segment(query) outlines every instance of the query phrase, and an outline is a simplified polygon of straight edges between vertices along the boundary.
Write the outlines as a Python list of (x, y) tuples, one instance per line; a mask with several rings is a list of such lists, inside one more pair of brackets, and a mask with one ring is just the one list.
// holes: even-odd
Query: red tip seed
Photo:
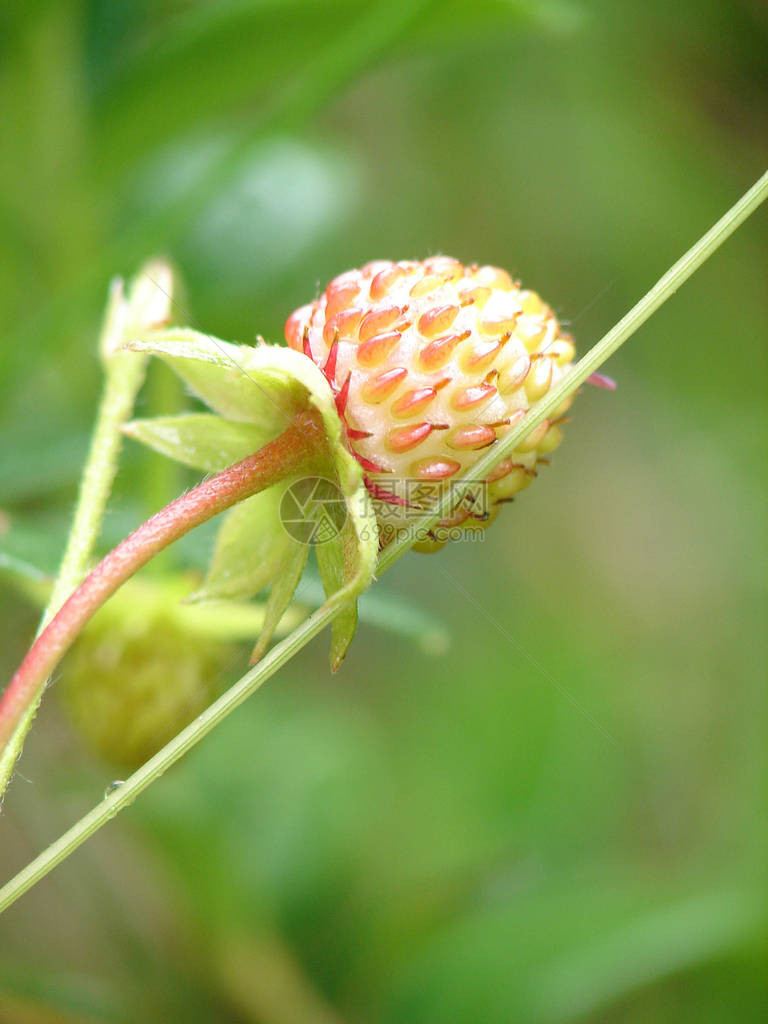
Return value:
[(486, 482), (491, 483), (504, 478), (515, 469), (525, 469), (524, 465), (516, 462), (510, 458), (506, 458), (499, 463), (486, 477)]
[(417, 479), (429, 481), (434, 481), (446, 479), (454, 475), (461, 467), (461, 463), (455, 460), (440, 457), (422, 460), (413, 464), (411, 468), (412, 473)]
[(386, 442), (389, 449), (395, 453), (403, 453), (416, 446), (428, 437), (434, 428), (432, 424), (425, 422), (392, 430), (387, 435)]
[(407, 376), (409, 371), (404, 367), (396, 367), (381, 373), (365, 382), (362, 387), (361, 392), (365, 401), (374, 404), (379, 404), (391, 395), (397, 387)]
[(467, 330), (459, 334), (446, 335), (431, 342), (419, 351), (418, 361), (422, 369), (427, 372), (431, 372), (441, 368), (450, 360), (456, 347), (471, 335), (471, 331)]
[(384, 298), (400, 279), (405, 275), (405, 271), (400, 267), (396, 265), (380, 271), (373, 279), (370, 286), (370, 296), (374, 301), (378, 301)]
[(398, 319), (403, 311), (398, 306), (391, 306), (368, 313), (362, 320), (359, 327), (358, 336), (361, 343), (385, 331)]
[(477, 340), (467, 351), (463, 356), (462, 363), (467, 372), (476, 372), (487, 368), (495, 359), (502, 347), (503, 341), (499, 340), (487, 339), (489, 340)]
[(360, 290), (359, 285), (353, 281), (342, 281), (329, 285), (325, 292), (326, 300), (325, 317), (328, 319), (336, 314), (349, 307), (358, 295)]
[(496, 394), (496, 388), (490, 384), (484, 382), (478, 385), (466, 388), (460, 391), (453, 397), (452, 402), (453, 406), (458, 410), (462, 411), (473, 407), (489, 399)]
[(302, 350), (302, 336), (305, 323), (307, 322), (313, 310), (313, 306), (305, 305), (294, 312), (287, 320), (284, 327), (284, 332), (285, 338), (289, 346), (294, 349), (300, 351)]
[(328, 319), (323, 329), (323, 338), (329, 346), (337, 335), (341, 339), (352, 337), (357, 329), (363, 315), (363, 310), (354, 307), (338, 313)]
[(357, 360), (361, 367), (372, 368), (384, 362), (396, 349), (401, 339), (401, 334), (396, 331), (379, 335), (371, 338), (359, 346), (357, 353)]
[(451, 448), (462, 450), (475, 450), (486, 447), (495, 442), (496, 434), (492, 427), (480, 424), (473, 424), (456, 432), (448, 443)]
[(432, 340), (450, 329), (459, 312), (459, 307), (452, 305), (444, 305), (432, 309), (422, 314), (418, 321), (418, 329), (422, 336), (428, 340)]
[(422, 411), (429, 405), (436, 396), (436, 391), (434, 387), (424, 387), (410, 390), (406, 392), (392, 404), (392, 413), (396, 416), (408, 416), (413, 415)]

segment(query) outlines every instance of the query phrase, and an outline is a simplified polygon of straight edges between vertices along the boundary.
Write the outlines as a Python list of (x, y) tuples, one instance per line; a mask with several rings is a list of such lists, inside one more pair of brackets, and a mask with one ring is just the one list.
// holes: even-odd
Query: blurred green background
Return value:
[[(316, 641), (144, 797), (3, 916), (0, 922), (0, 1022), (257, 1022), (261, 1024), (521, 1024), (762, 1021), (767, 1019), (764, 454), (768, 215), (761, 210), (607, 366), (620, 390), (583, 393), (553, 465), (478, 543), (454, 544), (435, 557), (409, 555), (376, 587), (443, 618), (453, 645), (437, 655), (364, 624), (339, 675), (329, 677), (326, 638)], [(762, 0), (499, 0), (354, 3), (349, 0), (111, 0), (5, 3), (0, 15), (3, 150), (0, 162), (0, 520), (0, 549), (52, 571), (62, 547), (101, 382), (94, 346), (108, 281), (157, 252), (171, 256), (187, 282), (183, 310), (219, 338), (280, 340), (284, 318), (336, 273), (372, 258), (419, 258), (438, 252), (506, 267), (553, 303), (584, 351), (768, 166), (768, 14)], [(5, 880), (96, 802), (119, 770), (89, 754), (51, 693), (25, 751), (3, 812), (0, 869)], [(192, 479), (133, 444), (127, 446), (103, 541), (111, 544)], [(0, 580), (0, 669), (7, 678), (31, 637), (38, 612), (8, 577)], [(138, 410), (144, 415), (187, 403), (163, 367), (153, 367)], [(206, 534), (177, 551), (166, 567), (194, 564), (205, 554)], [(225, 678), (233, 682), (248, 660), (244, 650)]]

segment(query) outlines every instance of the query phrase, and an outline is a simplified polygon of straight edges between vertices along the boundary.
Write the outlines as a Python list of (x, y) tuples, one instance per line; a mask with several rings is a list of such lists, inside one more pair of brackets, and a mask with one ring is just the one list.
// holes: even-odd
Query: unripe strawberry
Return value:
[[(219, 695), (221, 671), (233, 657), (233, 646), (205, 633), (200, 608), (178, 604), (189, 592), (191, 579), (170, 577), (161, 581), (134, 579), (92, 619), (67, 657), (58, 691), (72, 721), (93, 748), (109, 762), (133, 770), (154, 754)], [(187, 623), (190, 613), (200, 620)]]
[[(111, 763), (135, 770), (216, 699), (225, 682), (224, 674), (236, 654), (235, 642), (251, 641), (263, 627), (266, 612), (264, 603), (233, 601), (215, 604), (182, 603), (198, 580), (194, 574), (177, 574), (155, 578), (133, 578), (94, 616), (68, 655), (57, 690), (72, 721), (93, 748)], [(302, 620), (304, 613), (294, 606), (276, 628), (279, 636)]]
[(61, 692), (71, 719), (93, 748), (109, 762), (133, 770), (150, 757), (199, 714), (220, 694), (220, 673), (232, 657), (232, 649), (192, 635), (153, 621), (143, 632), (126, 635), (116, 628), (106, 631), (87, 630), (66, 661)]
[[(521, 288), (503, 269), (464, 264), (440, 255), (424, 261), (374, 262), (335, 278), (316, 301), (295, 311), (284, 326), (289, 346), (306, 354), (321, 368), (336, 394), (337, 408), (346, 425), (348, 445), (363, 468), (384, 540), (440, 498), (450, 483), (469, 471), (484, 450), (497, 441), (566, 373), (574, 357), (573, 341), (562, 330), (551, 309), (533, 292)], [(456, 505), (422, 549), (436, 549), (456, 530), (483, 529), (496, 515), (501, 505), (532, 482), (538, 461), (557, 447), (561, 439), (559, 421), (570, 403), (567, 399), (552, 418), (537, 426), (465, 501)]]

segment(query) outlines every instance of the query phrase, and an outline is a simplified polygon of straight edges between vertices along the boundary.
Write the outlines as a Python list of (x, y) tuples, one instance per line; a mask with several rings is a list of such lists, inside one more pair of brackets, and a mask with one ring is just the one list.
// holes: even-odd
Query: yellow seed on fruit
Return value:
[(534, 352), (544, 339), (547, 329), (546, 321), (533, 317), (525, 316), (518, 319), (515, 332), (515, 336), (525, 347), (530, 352)]
[(326, 319), (347, 308), (351, 305), (358, 295), (360, 290), (359, 285), (352, 281), (341, 281), (340, 283), (331, 285), (325, 290), (326, 302), (325, 315)]
[(444, 284), (443, 278), (435, 275), (431, 275), (420, 279), (412, 286), (409, 293), (412, 298), (420, 298), (429, 294)]
[(420, 316), (417, 324), (420, 334), (428, 340), (432, 340), (450, 329), (459, 312), (459, 307), (451, 305), (446, 305), (433, 308)]
[(397, 306), (392, 306), (376, 310), (367, 314), (361, 321), (358, 333), (360, 342), (364, 342), (375, 336), (385, 332), (400, 316), (402, 312), (401, 308)]
[(537, 448), (549, 429), (550, 421), (545, 419), (526, 436), (517, 446), (516, 451), (524, 453), (533, 451)]
[(480, 321), (479, 326), (479, 330), (481, 334), (497, 337), (511, 333), (515, 327), (517, 314), (508, 316), (485, 319)]
[(361, 344), (357, 350), (357, 360), (360, 366), (366, 368), (372, 368), (382, 363), (393, 354), (401, 339), (401, 334), (395, 331), (373, 337)]
[(563, 439), (562, 431), (558, 425), (553, 424), (540, 442), (537, 447), (537, 453), (540, 455), (547, 455), (559, 447)]
[(435, 257), (425, 262), (425, 270), (426, 274), (440, 276), (444, 281), (448, 282), (460, 279), (464, 273), (464, 266), (458, 261), (449, 257)]
[[(503, 437), (525, 416), (527, 409), (521, 408), (507, 415), (504, 421), (496, 426), (497, 436)], [(501, 403), (501, 395), (500, 400)]]
[(473, 275), (476, 281), (480, 284), (491, 288), (509, 291), (514, 288), (514, 284), (510, 275), (502, 269), (491, 266), (482, 266), (475, 271)]
[(487, 287), (478, 285), (478, 286), (466, 288), (460, 291), (460, 296), (462, 305), (473, 305), (476, 309), (480, 310), (486, 305), (492, 294), (492, 289)]
[(547, 354), (554, 359), (556, 365), (562, 367), (573, 361), (575, 354), (575, 348), (571, 339), (565, 336), (562, 336), (552, 341), (546, 348)]
[(361, 309), (353, 307), (338, 313), (328, 319), (323, 329), (323, 337), (327, 345), (331, 346), (336, 339), (345, 339), (353, 337), (364, 313)]
[(507, 365), (500, 369), (497, 384), (499, 392), (502, 396), (510, 396), (526, 380), (531, 368), (531, 361), (527, 355), (522, 355)]
[(557, 419), (561, 417), (569, 410), (573, 403), (575, 395), (571, 394), (557, 407), (553, 413), (553, 419)]
[(497, 498), (509, 498), (528, 487), (534, 478), (524, 467), (518, 465), (493, 485), (492, 491), (492, 495)]
[(493, 339), (483, 340), (478, 339), (462, 354), (461, 363), (466, 372), (477, 372), (489, 368), (496, 358), (502, 347), (502, 341)]
[(523, 291), (518, 295), (518, 300), (524, 312), (531, 315), (539, 315), (545, 312), (545, 308), (544, 304), (540, 298), (535, 292), (529, 291)]
[(375, 302), (383, 299), (406, 273), (404, 269), (396, 265), (380, 271), (373, 279), (370, 286), (370, 296)]
[(547, 356), (534, 360), (524, 383), (526, 394), (531, 402), (537, 401), (548, 391), (551, 384), (553, 371), (553, 363)]

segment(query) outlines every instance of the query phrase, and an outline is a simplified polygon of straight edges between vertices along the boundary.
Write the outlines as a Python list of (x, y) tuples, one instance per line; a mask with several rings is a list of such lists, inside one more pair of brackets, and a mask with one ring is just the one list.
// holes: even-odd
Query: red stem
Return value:
[(324, 449), (322, 432), (315, 420), (307, 416), (257, 452), (206, 480), (159, 511), (114, 548), (93, 570), (62, 606), (36, 640), (0, 699), (0, 751), (5, 746), (28, 708), (34, 703), (51, 673), (92, 616), (119, 587), (164, 548), (197, 526), (240, 501), (295, 473), (311, 469)]

